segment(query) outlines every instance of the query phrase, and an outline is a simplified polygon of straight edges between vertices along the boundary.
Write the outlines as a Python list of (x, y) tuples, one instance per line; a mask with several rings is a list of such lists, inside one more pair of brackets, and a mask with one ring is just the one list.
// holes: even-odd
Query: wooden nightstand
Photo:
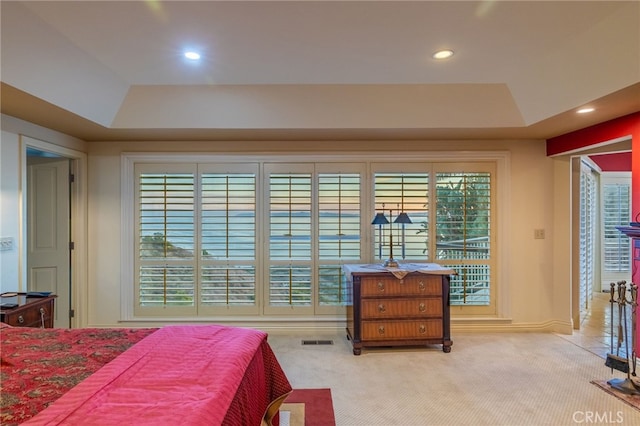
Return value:
[(54, 304), (56, 295), (51, 295), (44, 297), (29, 297), (24, 293), (18, 293), (17, 295), (8, 297), (2, 296), (0, 299), (1, 304), (15, 304), (18, 306), (11, 308), (0, 308), (0, 321), (12, 326), (23, 327), (48, 328), (53, 328), (54, 310)]
[[(444, 352), (451, 352), (449, 297), (449, 275), (455, 272), (433, 264), (424, 264), (411, 267), (402, 266), (394, 271), (387, 270), (377, 265), (343, 265), (350, 285), (350, 296), (352, 303), (347, 305), (347, 337), (352, 342), (354, 355), (360, 355), (362, 347), (441, 344)], [(400, 278), (393, 273), (402, 272)], [(403, 267), (408, 270), (402, 271)]]

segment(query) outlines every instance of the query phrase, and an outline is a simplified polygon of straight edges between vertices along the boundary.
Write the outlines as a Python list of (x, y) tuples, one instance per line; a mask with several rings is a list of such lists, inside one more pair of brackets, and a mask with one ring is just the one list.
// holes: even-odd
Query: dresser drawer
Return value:
[[(447, 353), (451, 351), (449, 298), (450, 286), (450, 277), (455, 271), (429, 264), (423, 268), (412, 270), (415, 266), (410, 264), (404, 266), (397, 271), (367, 272), (372, 269), (369, 265), (344, 265), (343, 269), (350, 277), (349, 295), (350, 303), (346, 306), (347, 318), (347, 337), (352, 343), (354, 355), (360, 355), (362, 348), (381, 346), (387, 347), (441, 344), (443, 352)], [(398, 271), (405, 273), (402, 279), (397, 278)], [(423, 273), (427, 268), (429, 273)]]
[(25, 297), (22, 293), (18, 296), (14, 297), (7, 297), (11, 302), (16, 301), (18, 306), (13, 308), (3, 309), (0, 312), (0, 320), (3, 322), (12, 326), (21, 327), (49, 328), (53, 327), (54, 305), (54, 300), (57, 296), (54, 295), (43, 298), (31, 298)]
[(5, 314), (4, 322), (12, 326), (25, 327), (41, 327), (51, 322), (51, 313), (48, 305), (44, 305), (33, 309), (24, 310), (20, 312)]
[(406, 317), (442, 317), (442, 300), (439, 298), (415, 298), (411, 299), (362, 299), (362, 319), (377, 319)]
[(442, 338), (443, 332), (442, 320), (438, 319), (426, 319), (424, 320), (412, 320), (366, 321), (362, 320), (362, 338), (365, 340), (386, 340), (409, 339), (421, 339)]
[(442, 290), (441, 277), (432, 275), (423, 274), (416, 276), (409, 276), (402, 279), (398, 279), (393, 276), (387, 277), (367, 277), (362, 279), (361, 288), (361, 297), (400, 296), (412, 296), (416, 295), (429, 296), (442, 296)]

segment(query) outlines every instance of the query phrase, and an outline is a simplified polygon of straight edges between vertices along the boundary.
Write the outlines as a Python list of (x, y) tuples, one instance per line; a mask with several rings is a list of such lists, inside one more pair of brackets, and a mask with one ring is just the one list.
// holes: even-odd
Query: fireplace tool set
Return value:
[[(632, 377), (636, 377), (636, 340), (637, 332), (636, 313), (638, 290), (638, 286), (632, 282), (629, 288), (629, 300), (627, 297), (627, 285), (626, 281), (618, 281), (616, 293), (616, 283), (610, 283), (611, 328), (611, 353), (607, 354), (605, 365), (611, 368), (611, 371), (615, 370), (626, 373), (627, 377), (623, 379), (617, 378), (606, 381), (611, 387), (627, 394), (640, 394), (640, 383), (636, 383)], [(617, 317), (617, 341), (614, 349), (614, 322)], [(631, 307), (629, 310), (630, 322), (627, 315), (627, 306)], [(629, 333), (628, 327), (629, 321), (631, 324), (631, 332)], [(624, 343), (624, 352), (621, 353), (622, 346)], [(618, 312), (616, 317), (614, 311), (616, 308)], [(629, 343), (629, 334), (631, 335), (631, 343)]]

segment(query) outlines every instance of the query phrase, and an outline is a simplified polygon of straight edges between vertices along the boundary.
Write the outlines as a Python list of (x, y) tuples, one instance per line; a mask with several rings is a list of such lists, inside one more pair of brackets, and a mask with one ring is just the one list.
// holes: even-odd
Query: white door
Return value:
[(27, 287), (29, 291), (52, 292), (58, 296), (55, 302), (54, 319), (54, 327), (70, 327), (70, 254), (69, 159), (43, 159), (37, 158), (29, 160), (27, 176), (27, 215), (28, 219), (27, 232), (28, 243), (27, 270)]

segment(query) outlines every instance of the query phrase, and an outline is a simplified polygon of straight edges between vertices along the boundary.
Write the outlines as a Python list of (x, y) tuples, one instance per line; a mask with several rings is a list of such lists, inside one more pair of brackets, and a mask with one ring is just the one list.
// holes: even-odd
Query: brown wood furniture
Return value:
[(354, 355), (360, 355), (362, 347), (413, 346), (435, 344), (442, 344), (443, 352), (451, 352), (449, 296), (450, 275), (455, 273), (433, 264), (429, 264), (419, 271), (417, 265), (407, 271), (394, 271), (396, 275), (382, 268), (374, 268), (375, 265), (351, 265), (345, 265), (344, 269), (350, 283), (351, 304), (347, 306), (347, 338), (352, 342)]
[(12, 308), (0, 308), (0, 321), (12, 326), (23, 327), (48, 328), (53, 328), (54, 314), (54, 304), (56, 295), (51, 295), (44, 297), (29, 297), (24, 293), (18, 293), (17, 295), (8, 297), (2, 296), (0, 299), (1, 304), (10, 303), (17, 304), (17, 306)]

